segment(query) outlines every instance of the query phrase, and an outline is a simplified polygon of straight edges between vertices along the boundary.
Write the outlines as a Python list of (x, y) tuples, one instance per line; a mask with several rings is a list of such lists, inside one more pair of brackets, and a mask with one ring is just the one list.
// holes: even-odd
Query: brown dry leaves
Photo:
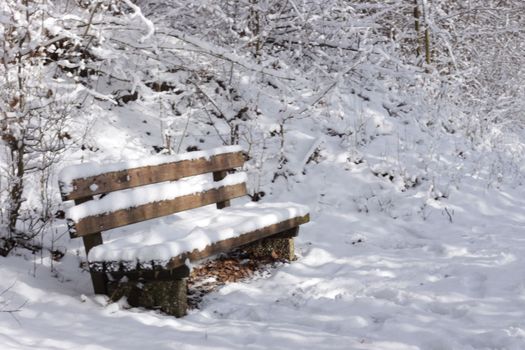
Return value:
[(265, 259), (258, 258), (256, 259), (245, 253), (246, 252), (236, 251), (226, 255), (222, 256), (216, 259), (207, 261), (199, 266), (194, 267), (188, 281), (188, 306), (191, 308), (198, 308), (198, 305), (202, 300), (205, 295), (215, 290), (219, 287), (227, 283), (242, 281), (252, 277), (257, 274), (269, 273), (270, 269), (283, 260), (269, 258)]

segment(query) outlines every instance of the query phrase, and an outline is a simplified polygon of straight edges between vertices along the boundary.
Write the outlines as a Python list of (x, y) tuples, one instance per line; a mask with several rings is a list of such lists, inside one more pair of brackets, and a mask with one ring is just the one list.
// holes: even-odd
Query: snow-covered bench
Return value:
[[(245, 172), (233, 172), (244, 164), (242, 149), (236, 145), (170, 156), (157, 156), (144, 159), (110, 164), (86, 163), (65, 168), (60, 172), (59, 182), (63, 201), (74, 200), (74, 205), (65, 212), (72, 238), (83, 237), (95, 293), (116, 296), (127, 296), (131, 305), (159, 308), (165, 312), (181, 317), (186, 312), (186, 279), (189, 274), (189, 262), (202, 259), (249, 244), (253, 250), (292, 260), (293, 256), (293, 237), (297, 235), (299, 225), (309, 221), (308, 207), (293, 203), (249, 203), (230, 207), (230, 200), (247, 194)], [(101, 239), (103, 230), (106, 243)]]

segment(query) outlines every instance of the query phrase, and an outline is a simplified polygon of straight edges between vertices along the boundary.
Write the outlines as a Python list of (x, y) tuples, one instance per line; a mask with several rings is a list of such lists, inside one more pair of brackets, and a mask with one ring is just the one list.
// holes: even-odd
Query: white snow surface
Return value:
[[(289, 134), (282, 149), (289, 162), (279, 162), (279, 138), (264, 138), (265, 157), (251, 152), (252, 160), (246, 164), (252, 191), (265, 191), (260, 203), (291, 202), (308, 205), (312, 222), (302, 226), (295, 241), (298, 260), (278, 266), (245, 281), (227, 284), (209, 295), (184, 318), (178, 319), (155, 311), (128, 307), (125, 300), (111, 304), (105, 296), (94, 296), (89, 273), (85, 269), (85, 252), (81, 239), (69, 240), (65, 221), (60, 220), (37, 242), (45, 248), (35, 254), (19, 248), (7, 258), (0, 257), (0, 348), (12, 350), (41, 349), (45, 350), (176, 349), (192, 350), (225, 349), (486, 350), (525, 350), (525, 181), (525, 133), (494, 138), (484, 133), (486, 143), (468, 143), (461, 130), (453, 134), (443, 131), (441, 121), (429, 123), (425, 111), (389, 116), (380, 103), (366, 103), (351, 94), (341, 94), (341, 110), (333, 108), (316, 119), (288, 119), (285, 130), (302, 132)], [(156, 110), (147, 105), (139, 112), (128, 107), (97, 113), (89, 144), (100, 149), (96, 152), (86, 150), (70, 155), (67, 161), (121, 159), (129, 155), (148, 158), (152, 145), (157, 145), (162, 135), (144, 127), (143, 120), (149, 117), (147, 126), (154, 125)], [(276, 121), (263, 115), (278, 115), (278, 109), (268, 98), (258, 105), (266, 109), (257, 122), (270, 125)], [(150, 229), (147, 221), (118, 232), (104, 233), (104, 241), (111, 242), (119, 235)], [(186, 138), (182, 146), (199, 145), (203, 148), (222, 143), (205, 137), (205, 144), (200, 145), (201, 134)], [(201, 215), (193, 211), (170, 219), (190, 220)], [(288, 173), (274, 178), (274, 171), (280, 164)], [(65, 253), (60, 261), (52, 260), (51, 250)], [(28, 202), (40, 200), (39, 191), (28, 196)], [(237, 207), (244, 201), (238, 198), (231, 203)], [(313, 148), (319, 148), (310, 162)], [(322, 132), (328, 126), (335, 132)], [(338, 121), (338, 112), (346, 116)]]
[(192, 212), (189, 218), (180, 220), (188, 214), (174, 215), (158, 219), (153, 222), (149, 221), (147, 225), (135, 225), (135, 227), (114, 230), (113, 235), (118, 237), (94, 248), (89, 253), (88, 260), (93, 262), (102, 261), (125, 261), (130, 262), (139, 261), (146, 262), (154, 260), (159, 261), (167, 261), (171, 258), (195, 249), (202, 250), (213, 243), (272, 225), (285, 220), (306, 215), (309, 211), (307, 206), (294, 203), (248, 203), (241, 206), (230, 207), (218, 210), (210, 206)]
[(90, 162), (68, 166), (62, 169), (59, 174), (59, 180), (62, 184), (62, 190), (67, 193), (73, 191), (72, 182), (75, 180), (100, 175), (106, 173), (121, 171), (128, 169), (172, 163), (187, 160), (194, 160), (202, 158), (208, 159), (213, 156), (221, 154), (238, 152), (242, 151), (242, 146), (223, 146), (201, 151), (189, 152), (172, 155), (161, 155), (144, 157), (139, 159), (133, 159), (119, 162), (109, 163)]
[(175, 198), (201, 192), (226, 186), (230, 186), (246, 182), (247, 176), (245, 172), (238, 172), (233, 174), (229, 174), (223, 179), (219, 181), (213, 181), (208, 175), (202, 175), (181, 179), (177, 181), (165, 182), (148, 185), (114, 192), (110, 193), (99, 200), (93, 200), (72, 207), (67, 209), (66, 214), (67, 218), (77, 222), (86, 217), (108, 213), (123, 209), (135, 207), (149, 203), (175, 199)]
[[(271, 270), (271, 275), (264, 274), (244, 282), (228, 284), (206, 297), (198, 309), (179, 319), (143, 309), (127, 308), (125, 302), (109, 303), (105, 297), (93, 295), (89, 275), (77, 268), (83, 253), (81, 240), (62, 241), (67, 244), (66, 255), (59, 263), (46, 256), (14, 256), (0, 259), (0, 290), (5, 291), (0, 297), (0, 309), (21, 311), (14, 313), (0, 312), (0, 342), (2, 349), (136, 349), (341, 349), (432, 350), (437, 349), (468, 350), (523, 350), (525, 342), (525, 191), (521, 188), (506, 187), (487, 189), (473, 181), (466, 182), (459, 191), (453, 190), (446, 205), (453, 216), (452, 224), (438, 202), (431, 202), (426, 220), (413, 218), (393, 220), (382, 213), (367, 214), (352, 210), (352, 192), (342, 193), (339, 186), (325, 186), (343, 174), (342, 170), (318, 172), (317, 188), (307, 196), (325, 195), (318, 205), (312, 207), (312, 222), (302, 227), (296, 241), (298, 260)], [(362, 169), (355, 172), (356, 186), (366, 186), (366, 178)], [(293, 200), (301, 201), (308, 197), (294, 194)]]

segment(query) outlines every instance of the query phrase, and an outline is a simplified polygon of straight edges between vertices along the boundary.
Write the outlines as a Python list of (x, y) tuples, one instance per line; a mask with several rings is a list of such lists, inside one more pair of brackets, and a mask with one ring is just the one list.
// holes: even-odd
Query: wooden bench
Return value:
[[(189, 263), (240, 247), (248, 247), (260, 255), (269, 254), (290, 260), (294, 258), (293, 237), (297, 235), (299, 226), (309, 221), (308, 207), (292, 203), (261, 204), (251, 202), (230, 207), (230, 200), (247, 195), (246, 174), (235, 170), (245, 164), (241, 147), (227, 146), (205, 151), (199, 151), (170, 156), (157, 156), (140, 160), (108, 164), (86, 163), (65, 168), (60, 172), (59, 183), (63, 201), (74, 201), (74, 205), (65, 211), (71, 238), (83, 238), (95, 294), (109, 294), (113, 299), (126, 296), (130, 305), (160, 309), (169, 314), (180, 316), (185, 315), (187, 293), (186, 280), (190, 272)], [(103, 245), (102, 232), (110, 239)]]

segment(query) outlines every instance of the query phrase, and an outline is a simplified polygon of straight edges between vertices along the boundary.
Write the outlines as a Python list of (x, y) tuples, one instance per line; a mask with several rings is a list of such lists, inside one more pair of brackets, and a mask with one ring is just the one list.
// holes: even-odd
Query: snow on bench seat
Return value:
[(96, 246), (89, 252), (88, 259), (90, 263), (110, 261), (117, 261), (133, 263), (140, 262), (156, 261), (167, 262), (173, 257), (196, 250), (203, 250), (210, 245), (223, 240), (240, 236), (245, 233), (261, 229), (286, 220), (308, 215), (309, 211), (308, 207), (294, 203), (255, 203), (251, 202), (244, 205), (225, 208), (221, 210), (206, 208), (196, 217), (177, 220), (177, 215), (160, 219), (153, 225), (136, 225), (139, 232), (130, 232), (131, 225), (122, 230), (129, 232), (116, 232), (117, 233), (126, 233), (121, 237), (106, 242), (102, 245)]

